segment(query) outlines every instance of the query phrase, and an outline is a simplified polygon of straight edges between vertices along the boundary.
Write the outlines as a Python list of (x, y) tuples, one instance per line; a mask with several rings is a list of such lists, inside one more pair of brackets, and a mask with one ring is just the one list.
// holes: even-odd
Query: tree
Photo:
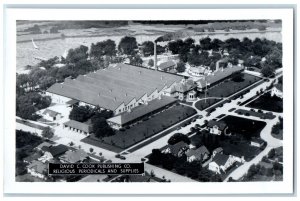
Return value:
[(106, 56), (111, 57), (116, 55), (116, 46), (115, 42), (109, 39), (108, 40), (100, 42), (99, 42), (95, 44), (92, 43), (91, 47), (90, 56), (95, 58), (100, 59), (104, 56)]
[(79, 47), (74, 49), (70, 49), (68, 52), (68, 54), (66, 58), (66, 62), (71, 64), (75, 64), (83, 60), (87, 60), (88, 56), (88, 47), (83, 45), (82, 45)]
[(182, 73), (183, 71), (184, 73), (186, 69), (185, 64), (185, 63), (180, 61), (179, 63), (178, 61), (176, 68), (177, 72)]
[(170, 41), (168, 44), (168, 48), (172, 53), (173, 54), (178, 54), (180, 50), (184, 43), (183, 42), (181, 39), (179, 39), (175, 41)]
[(169, 138), (168, 143), (169, 145), (173, 145), (177, 143), (182, 141), (188, 144), (190, 144), (190, 140), (188, 136), (181, 133), (175, 133), (174, 135)]
[(270, 65), (266, 63), (265, 63), (262, 68), (261, 70), (261, 74), (265, 77), (270, 77), (274, 75), (275, 73), (275, 69)]
[(148, 63), (148, 66), (153, 67), (154, 65), (154, 60), (152, 59), (150, 59)]
[(49, 139), (53, 137), (54, 135), (54, 134), (51, 128), (49, 127), (45, 127), (42, 132), (42, 136), (45, 138)]
[(153, 55), (154, 53), (154, 43), (151, 41), (146, 41), (142, 43), (142, 45), (141, 50), (143, 55), (147, 57)]
[(89, 149), (90, 153), (93, 153), (94, 150), (95, 149), (91, 148)]
[(51, 33), (60, 33), (58, 31), (58, 27), (51, 27), (50, 32)]
[(130, 62), (128, 62), (132, 65), (138, 66), (142, 66), (143, 62), (143, 61), (139, 55), (135, 54), (135, 55), (129, 57)]
[(113, 135), (115, 134), (114, 130), (108, 125), (105, 118), (97, 115), (94, 115), (91, 119), (93, 131), (94, 132), (96, 137), (99, 138), (101, 138)]
[(205, 37), (207, 38), (200, 39), (200, 45), (201, 49), (205, 50), (209, 50), (212, 49), (211, 39), (209, 37)]
[(94, 111), (88, 106), (74, 106), (69, 115), (69, 119), (81, 122), (84, 122), (88, 120), (94, 113)]
[(120, 41), (118, 45), (118, 50), (123, 54), (130, 55), (134, 55), (136, 51), (135, 51), (138, 47), (137, 42), (135, 37), (126, 36), (124, 37), (120, 40)]

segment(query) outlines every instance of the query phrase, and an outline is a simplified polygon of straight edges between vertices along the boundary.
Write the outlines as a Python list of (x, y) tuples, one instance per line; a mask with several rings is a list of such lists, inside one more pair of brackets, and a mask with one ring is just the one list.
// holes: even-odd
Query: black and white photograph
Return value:
[[(9, 148), (15, 157), (9, 161), (15, 186), (45, 185), (55, 183), (67, 186), (69, 182), (95, 186), (107, 183), (124, 186), (130, 183), (156, 186), (173, 184), (204, 185), (213, 192), (213, 185), (240, 185), (259, 186), (292, 184), (293, 176), (293, 107), (293, 39), (285, 33), (293, 33), (293, 27), (287, 26), (287, 20), (282, 13), (254, 16), (250, 10), (247, 16), (236, 15), (228, 18), (217, 15), (210, 17), (198, 16), (195, 9), (191, 17), (157, 17), (137, 16), (144, 11), (138, 10), (133, 20), (121, 14), (111, 18), (94, 17), (90, 19), (77, 17), (73, 19), (36, 17), (16, 17), (13, 24), (8, 25), (15, 28), (14, 37), (15, 58), (11, 80), (12, 88), (10, 100), (15, 104), (10, 138), (14, 146)], [(254, 189), (245, 187), (248, 192), (274, 192), (276, 188)], [(154, 14), (165, 10), (156, 10)], [(210, 14), (219, 12), (215, 9)]]

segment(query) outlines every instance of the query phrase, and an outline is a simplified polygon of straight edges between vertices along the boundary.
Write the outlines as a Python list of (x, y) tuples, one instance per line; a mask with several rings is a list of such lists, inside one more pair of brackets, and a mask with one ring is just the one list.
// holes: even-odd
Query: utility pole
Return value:
[(205, 82), (206, 84), (205, 97), (205, 102), (206, 104), (207, 92), (207, 81)]

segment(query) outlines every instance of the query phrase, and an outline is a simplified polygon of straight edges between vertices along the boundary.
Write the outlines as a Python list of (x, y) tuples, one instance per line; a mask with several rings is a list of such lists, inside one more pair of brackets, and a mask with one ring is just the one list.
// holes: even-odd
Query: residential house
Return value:
[(204, 146), (202, 146), (196, 149), (190, 149), (186, 152), (187, 160), (187, 161), (191, 162), (196, 160), (197, 161), (203, 162), (204, 161), (209, 158), (209, 154), (210, 154), (206, 147)]
[(68, 128), (69, 130), (74, 131), (78, 133), (86, 135), (90, 135), (92, 132), (92, 126), (86, 123), (79, 122), (74, 120), (69, 120), (69, 121), (64, 123), (63, 126), (64, 129)]
[[(177, 97), (178, 97), (179, 100), (184, 100), (187, 96), (188, 93), (195, 90), (197, 88), (197, 84), (192, 80), (190, 79), (186, 79), (188, 80), (183, 80), (182, 82), (178, 83), (171, 88), (171, 92), (172, 96)], [(191, 98), (193, 99), (196, 98), (196, 94), (193, 92), (191, 92), (195, 95)]]
[(185, 142), (181, 141), (173, 145), (168, 145), (166, 149), (162, 151), (164, 152), (162, 153), (170, 153), (175, 156), (180, 157), (188, 150), (189, 146)]
[(56, 146), (46, 147), (47, 146), (42, 147), (42, 152), (43, 150), (44, 154), (39, 160), (43, 162), (49, 161), (50, 160), (54, 158), (57, 158), (62, 155), (66, 152), (68, 151), (68, 147), (64, 145), (60, 144)]
[(176, 63), (174, 61), (170, 60), (169, 61), (163, 62), (158, 65), (158, 69), (161, 71), (169, 72), (170, 71), (175, 69), (176, 67)]
[(61, 118), (61, 113), (59, 113), (55, 111), (49, 109), (45, 109), (43, 113), (42, 114), (44, 119), (48, 120), (49, 121), (53, 121), (57, 120)]
[(265, 141), (260, 138), (252, 138), (250, 143), (251, 145), (252, 146), (259, 147), (259, 148), (263, 146), (265, 142)]
[(27, 166), (27, 169), (28, 173), (35, 177), (41, 178), (42, 179), (46, 179), (46, 175), (48, 170), (48, 165), (39, 161), (35, 160), (34, 162), (33, 160), (31, 164)]
[(69, 150), (63, 155), (59, 157), (61, 162), (66, 163), (79, 163), (84, 161), (88, 156), (86, 152), (84, 150), (80, 149), (78, 150)]
[(35, 148), (37, 151), (42, 151), (42, 147), (48, 147), (48, 148), (54, 145), (56, 143), (52, 142), (48, 141), (50, 142), (46, 141), (42, 143)]
[(228, 133), (228, 127), (225, 123), (221, 121), (216, 121), (212, 120), (208, 122), (207, 126), (209, 130), (210, 133), (212, 134), (219, 135), (224, 134), (228, 135), (229, 131)]
[(223, 148), (219, 147), (215, 149), (214, 149), (212, 153), (212, 157), (213, 157), (217, 154), (223, 154)]
[(29, 164), (33, 162), (32, 161), (38, 160), (38, 158), (39, 158), (43, 155), (39, 152), (35, 152), (37, 153), (34, 153), (30, 155), (29, 156), (24, 158), (23, 161), (24, 162)]
[(211, 162), (209, 164), (208, 169), (218, 174), (226, 173), (226, 170), (233, 165), (235, 161), (233, 157), (229, 155), (225, 155), (223, 154), (217, 153), (213, 158)]
[(274, 85), (271, 91), (271, 96), (273, 96), (271, 97), (276, 96), (282, 99), (283, 97), (283, 89), (282, 84), (277, 83), (277, 84)]
[(190, 67), (188, 71), (189, 74), (196, 77), (200, 77), (205, 75), (209, 73), (209, 67), (201, 66), (197, 67)]

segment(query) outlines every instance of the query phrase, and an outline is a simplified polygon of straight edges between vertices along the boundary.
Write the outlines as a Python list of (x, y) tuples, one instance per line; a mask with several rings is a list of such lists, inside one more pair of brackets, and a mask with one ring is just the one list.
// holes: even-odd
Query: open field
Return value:
[(283, 112), (283, 103), (282, 99), (279, 98), (275, 96), (271, 97), (270, 93), (267, 93), (261, 96), (257, 99), (250, 103), (245, 106), (250, 107), (264, 110), (276, 112)]
[[(234, 82), (230, 77), (226, 79), (222, 82), (212, 87), (207, 90), (207, 98), (212, 97), (219, 97), (205, 100), (201, 100), (197, 102), (196, 101), (195, 107), (200, 110), (202, 110), (222, 100), (221, 98), (225, 98), (251, 85), (256, 82), (260, 81), (262, 79), (260, 78), (252, 75), (246, 74), (244, 74), (244, 80), (241, 82)], [(199, 95), (199, 98), (205, 98), (205, 94), (203, 93)], [(252, 86), (255, 87), (256, 85)]]
[(222, 119), (222, 121), (226, 123), (228, 127), (229, 130), (233, 133), (244, 137), (248, 139), (249, 139), (252, 137), (260, 137), (260, 133), (262, 129), (266, 126), (266, 123), (262, 121), (259, 121), (243, 118), (229, 115)]
[[(117, 152), (123, 149), (125, 149), (145, 139), (154, 135), (184, 119), (191, 116), (197, 112), (191, 107), (180, 105), (176, 105), (169, 108), (151, 117), (147, 120), (139, 123), (129, 128), (124, 131), (116, 131), (115, 135), (103, 138), (104, 140), (96, 139), (92, 136), (86, 138), (82, 140), (87, 143)], [(112, 147), (116, 147), (118, 149), (112, 149)]]

